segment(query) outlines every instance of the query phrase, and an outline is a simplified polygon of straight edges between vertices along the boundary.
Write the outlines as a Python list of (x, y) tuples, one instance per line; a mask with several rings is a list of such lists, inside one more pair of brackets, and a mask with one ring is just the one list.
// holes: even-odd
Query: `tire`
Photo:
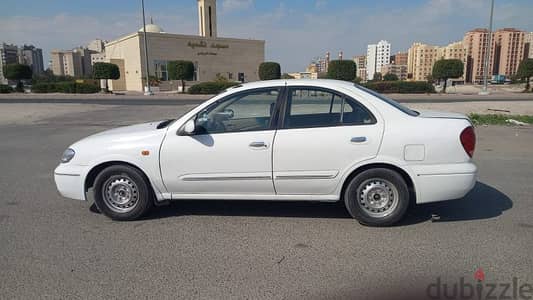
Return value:
[(343, 197), (347, 209), (351, 216), (364, 225), (373, 226), (389, 226), (394, 224), (401, 220), (405, 214), (409, 206), (409, 191), (404, 179), (400, 174), (392, 170), (383, 168), (377, 168), (364, 171), (352, 178), (345, 190)]
[(106, 168), (99, 173), (95, 180), (94, 191), (94, 197), (97, 208), (105, 215), (114, 220), (121, 221), (127, 221), (139, 219), (145, 215), (152, 207), (154, 203), (153, 194), (145, 177), (140, 171), (132, 167), (124, 165), (115, 165)]

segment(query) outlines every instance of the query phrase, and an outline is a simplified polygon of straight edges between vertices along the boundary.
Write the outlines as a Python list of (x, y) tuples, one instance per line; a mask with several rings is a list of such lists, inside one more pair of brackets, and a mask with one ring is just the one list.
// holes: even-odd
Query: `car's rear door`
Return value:
[(348, 168), (361, 161), (371, 159), (377, 155), (383, 131), (383, 126), (369, 110), (356, 100), (338, 92), (323, 88), (302, 86), (288, 88), (280, 125), (275, 138), (273, 153), (273, 174), (276, 191), (278, 195), (327, 195), (333, 193), (343, 174)]

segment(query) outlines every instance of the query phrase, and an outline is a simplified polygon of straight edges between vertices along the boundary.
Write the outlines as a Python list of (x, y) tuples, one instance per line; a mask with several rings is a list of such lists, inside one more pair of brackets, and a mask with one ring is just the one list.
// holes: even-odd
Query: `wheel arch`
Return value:
[[(119, 160), (114, 160), (112, 161), (103, 162), (92, 167), (85, 177), (84, 186), (84, 192), (87, 193), (89, 189), (94, 186), (95, 180), (99, 173), (103, 170), (111, 166), (119, 165), (123, 165), (131, 167), (135, 169), (141, 173), (144, 179), (150, 188), (154, 196), (155, 196), (155, 190), (150, 180), (145, 171), (133, 163)], [(154, 199), (155, 202), (155, 197)]]
[(415, 186), (414, 181), (411, 177), (408, 172), (401, 168), (395, 165), (388, 163), (368, 163), (370, 164), (363, 165), (357, 168), (350, 173), (343, 182), (339, 199), (343, 199), (345, 191), (350, 181), (356, 176), (362, 172), (371, 169), (379, 168), (383, 168), (395, 171), (400, 174), (405, 181), (407, 185), (409, 192), (410, 204), (416, 204), (416, 190)]

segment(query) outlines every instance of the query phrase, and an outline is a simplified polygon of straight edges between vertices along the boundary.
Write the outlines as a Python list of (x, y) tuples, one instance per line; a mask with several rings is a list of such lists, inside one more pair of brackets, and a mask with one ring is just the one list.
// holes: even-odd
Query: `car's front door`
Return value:
[(231, 95), (218, 101), (195, 116), (195, 133), (191, 135), (180, 135), (169, 132), (162, 146), (160, 155), (161, 171), (166, 188), (171, 193), (173, 198), (194, 197), (219, 197), (236, 198), (230, 195), (245, 194), (268, 195), (275, 195), (272, 177), (272, 149), (275, 132), (275, 127), (273, 120), (276, 104), (281, 92), (281, 88), (266, 88), (246, 91)]
[(273, 155), (273, 172), (276, 191), (280, 195), (330, 195), (338, 185), (343, 174), (348, 168), (361, 161), (373, 158), (377, 155), (383, 131), (383, 123), (377, 121), (376, 117), (365, 107), (359, 102), (345, 95), (327, 89), (311, 87), (290, 87), (287, 92), (287, 99), (280, 129), (276, 133)]

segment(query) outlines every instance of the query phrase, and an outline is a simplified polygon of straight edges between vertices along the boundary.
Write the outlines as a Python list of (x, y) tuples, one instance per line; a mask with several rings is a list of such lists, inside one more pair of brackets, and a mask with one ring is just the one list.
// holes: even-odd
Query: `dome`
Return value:
[[(146, 24), (146, 32), (155, 33), (164, 33), (164, 30), (159, 26), (155, 24)], [(143, 32), (144, 28), (142, 26), (139, 30), (139, 32)]]

